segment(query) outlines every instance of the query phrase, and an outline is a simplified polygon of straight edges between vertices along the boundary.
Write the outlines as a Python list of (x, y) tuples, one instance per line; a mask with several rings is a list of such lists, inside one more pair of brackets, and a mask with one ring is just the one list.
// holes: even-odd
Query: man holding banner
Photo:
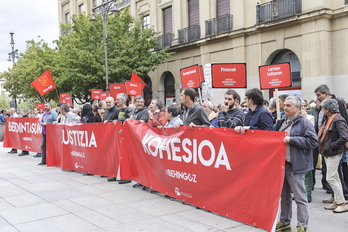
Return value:
[(42, 143), (41, 147), (42, 153), (42, 159), (40, 163), (37, 164), (39, 165), (45, 165), (46, 163), (46, 127), (48, 123), (52, 123), (57, 120), (57, 114), (55, 110), (52, 110), (52, 106), (50, 102), (46, 102), (44, 105), (44, 108), (45, 112), (42, 117), (41, 119), (42, 133)]
[[(188, 126), (192, 129), (196, 126), (204, 126), (209, 127), (210, 123), (209, 119), (202, 106), (194, 104), (196, 93), (194, 89), (190, 88), (185, 88), (182, 92), (180, 96), (181, 103), (185, 105), (184, 110), (182, 117), (184, 125), (184, 126)], [(175, 125), (175, 128), (179, 128), (181, 126), (179, 125)]]
[(286, 149), (285, 174), (281, 198), (281, 207), (280, 220), (276, 226), (276, 231), (291, 231), (292, 205), (292, 201), (291, 192), (293, 192), (296, 204), (297, 204), (297, 218), (298, 222), (297, 231), (302, 232), (307, 231), (309, 216), (309, 211), (306, 191), (305, 186), (305, 173), (313, 169), (313, 162), (312, 149), (318, 146), (318, 138), (315, 130), (310, 121), (302, 116), (300, 112), (301, 106), (301, 99), (296, 96), (290, 96), (285, 99), (284, 106), (285, 118), (278, 121), (276, 125), (276, 131), (286, 131), (288, 134), (283, 140), (287, 145)]

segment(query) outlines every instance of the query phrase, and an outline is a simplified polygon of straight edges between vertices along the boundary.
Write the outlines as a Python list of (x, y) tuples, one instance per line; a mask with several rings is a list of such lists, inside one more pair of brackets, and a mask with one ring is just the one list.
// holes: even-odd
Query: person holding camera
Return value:
[(224, 101), (222, 102), (220, 106), (220, 110), (218, 116), (218, 127), (225, 128), (234, 128), (238, 126), (242, 126), (244, 122), (245, 118), (245, 114), (242, 109), (237, 108), (235, 104), (235, 100), (240, 98), (239, 94), (234, 90), (227, 90), (224, 97)]

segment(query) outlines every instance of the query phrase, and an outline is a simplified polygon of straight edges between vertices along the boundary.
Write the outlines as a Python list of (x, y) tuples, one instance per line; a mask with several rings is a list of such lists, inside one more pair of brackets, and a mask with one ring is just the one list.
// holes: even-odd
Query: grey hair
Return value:
[(120, 97), (122, 100), (126, 102), (128, 99), (128, 95), (124, 93), (118, 93), (116, 96)]
[(318, 91), (323, 94), (326, 93), (330, 94), (330, 90), (328, 86), (324, 84), (320, 85), (314, 90), (314, 93), (318, 92)]
[(203, 103), (207, 103), (210, 109), (214, 109), (214, 104), (210, 101), (206, 101)]
[(272, 105), (273, 105), (275, 109), (276, 107), (276, 99), (275, 98), (271, 98), (269, 102), (270, 107)]
[(301, 106), (301, 98), (297, 96), (289, 96), (285, 99), (288, 100), (293, 100), (295, 106)]
[(61, 110), (65, 112), (69, 112), (70, 110), (69, 106), (66, 104), (62, 104), (60, 107)]
[(330, 98), (328, 99), (326, 99), (321, 102), (321, 106), (325, 109), (331, 112), (332, 113), (339, 113), (339, 106), (337, 100)]
[(143, 99), (143, 96), (141, 95), (139, 95), (135, 97), (135, 101), (141, 99)]

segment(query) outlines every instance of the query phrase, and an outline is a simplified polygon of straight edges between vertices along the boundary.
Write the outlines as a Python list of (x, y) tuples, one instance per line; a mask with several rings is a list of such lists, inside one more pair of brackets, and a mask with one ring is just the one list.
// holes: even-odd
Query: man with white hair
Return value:
[(106, 109), (105, 111), (103, 121), (104, 119), (104, 123), (108, 122), (112, 122), (117, 119), (119, 113), (119, 109), (116, 107), (114, 98), (110, 96), (105, 99), (106, 105)]
[(202, 106), (203, 106), (204, 109), (208, 117), (210, 122), (213, 127), (217, 127), (218, 125), (218, 116), (217, 118), (218, 114), (213, 111), (214, 107), (214, 104), (210, 101), (205, 101)]

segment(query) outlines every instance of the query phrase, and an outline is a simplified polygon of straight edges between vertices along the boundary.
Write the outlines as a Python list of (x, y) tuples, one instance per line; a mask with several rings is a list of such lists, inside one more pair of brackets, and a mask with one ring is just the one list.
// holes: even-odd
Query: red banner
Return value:
[(198, 68), (199, 74), (199, 76), (200, 84), (204, 82), (205, 82), (204, 72), (203, 69), (202, 65), (199, 65), (199, 70)]
[(142, 82), (128, 81), (125, 82), (126, 94), (129, 95), (133, 96), (142, 95), (143, 86), (144, 86)]
[(46, 94), (50, 91), (56, 88), (54, 81), (50, 72), (50, 70), (46, 70), (41, 76), (36, 79), (31, 83), (39, 93), (42, 96)]
[(212, 86), (215, 88), (246, 88), (247, 84), (246, 68), (246, 64), (244, 63), (228, 63), (224, 64), (215, 63), (211, 64), (212, 80)]
[(180, 72), (182, 87), (183, 89), (188, 88), (196, 88), (200, 87), (201, 81), (200, 83), (199, 67), (198, 65), (194, 65), (189, 67), (181, 69), (180, 68)]
[(42, 129), (38, 118), (23, 118), (7, 117), (6, 122), (3, 147), (9, 147), (17, 149), (41, 153), (42, 133)]
[(112, 97), (116, 99), (116, 95), (120, 93), (126, 93), (125, 84), (126, 83), (116, 83), (114, 84), (110, 84), (109, 86), (110, 92)]
[(35, 106), (41, 110), (41, 113), (44, 112), (44, 103), (36, 103)]
[(65, 170), (72, 170), (87, 173), (105, 176), (116, 177), (117, 175), (119, 164), (120, 140), (118, 131), (122, 128), (122, 123), (117, 123), (116, 127), (113, 123), (102, 124), (104, 123), (84, 123), (82, 124), (49, 124), (47, 127), (47, 166), (58, 166)]
[(261, 89), (270, 89), (287, 87), (291, 87), (292, 85), (291, 72), (290, 63), (288, 63), (290, 62), (272, 65), (259, 66), (259, 70), (260, 86)]
[(254, 131), (250, 130), (244, 135), (236, 134), (233, 129), (216, 128), (212, 129), (202, 127), (192, 130), (187, 127), (183, 127), (178, 131), (174, 129), (162, 129), (152, 128), (147, 124), (132, 120), (127, 120), (124, 125), (123, 135), (132, 146), (123, 146), (121, 153), (121, 178), (130, 179), (180, 200), (242, 222), (270, 231), (276, 218), (284, 175), (285, 152), (286, 146), (283, 142), (284, 132)]
[(97, 100), (99, 100), (100, 96), (98, 95), (102, 92), (104, 92), (102, 90), (94, 89), (92, 89), (91, 92), (91, 98)]

